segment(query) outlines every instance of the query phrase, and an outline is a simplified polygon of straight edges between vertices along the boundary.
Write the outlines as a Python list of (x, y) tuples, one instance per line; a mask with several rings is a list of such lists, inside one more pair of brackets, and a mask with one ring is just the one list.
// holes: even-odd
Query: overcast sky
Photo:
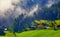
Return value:
[[(36, 5), (33, 4), (29, 12), (27, 9), (26, 11), (27, 7), (26, 9), (22, 8), (22, 6), (26, 7), (27, 5), (28, 0), (0, 0), (0, 17), (6, 17), (4, 16), (8, 17), (10, 17), (5, 15), (10, 15), (13, 13), (13, 16), (16, 17), (21, 14), (24, 13), (22, 14), (26, 14), (29, 16), (33, 15), (34, 12), (38, 10), (38, 2), (34, 4)], [(48, 8), (52, 6), (52, 3), (53, 5), (56, 1), (60, 1), (58, 0), (52, 0), (54, 1), (50, 0), (46, 0), (47, 2), (47, 4), (45, 6), (49, 7)], [(43, 4), (44, 0), (39, 0), (37, 1), (42, 1)], [(32, 0), (32, 2), (36, 1), (37, 0)], [(5, 14), (6, 12), (7, 14)], [(29, 9), (29, 8), (28, 7), (28, 9)], [(8, 14), (8, 13), (9, 13), (10, 14)], [(28, 15), (28, 14), (29, 14), (30, 15)]]

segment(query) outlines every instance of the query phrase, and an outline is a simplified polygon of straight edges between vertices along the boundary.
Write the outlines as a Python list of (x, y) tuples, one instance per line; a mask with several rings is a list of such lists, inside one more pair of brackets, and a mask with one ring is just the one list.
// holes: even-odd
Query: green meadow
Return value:
[[(53, 30), (34, 30), (30, 31), (26, 31), (21, 33), (16, 33), (16, 37), (60, 37), (60, 30), (55, 30), (57, 31)], [(4, 36), (0, 36), (1, 37), (15, 37), (13, 33), (6, 31), (5, 30), (6, 35)]]
[[(58, 28), (57, 30), (51, 29), (47, 29), (43, 30), (45, 29), (41, 30), (43, 29), (39, 30), (41, 29), (35, 29), (37, 30), (32, 30), (26, 31), (19, 33), (16, 32), (15, 34), (17, 35), (15, 36), (12, 32), (8, 31), (4, 31), (6, 35), (4, 36), (0, 36), (0, 37), (60, 37), (60, 30)], [(52, 21), (44, 20), (36, 20), (33, 22), (39, 23), (37, 24), (45, 23), (49, 25), (51, 25), (50, 22)], [(57, 23), (55, 24), (56, 26), (60, 24), (60, 20), (54, 20), (56, 21), (52, 23)], [(33, 24), (34, 26), (34, 23)]]

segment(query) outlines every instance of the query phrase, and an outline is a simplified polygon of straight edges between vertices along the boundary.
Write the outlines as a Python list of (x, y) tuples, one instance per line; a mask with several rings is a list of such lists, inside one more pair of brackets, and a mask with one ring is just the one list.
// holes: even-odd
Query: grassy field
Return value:
[[(53, 30), (34, 30), (32, 31), (28, 31), (20, 33), (16, 33), (16, 37), (60, 37), (60, 30), (55, 31)], [(5, 36), (0, 36), (1, 37), (15, 37), (13, 34), (13, 33), (6, 31), (5, 30), (6, 34)]]

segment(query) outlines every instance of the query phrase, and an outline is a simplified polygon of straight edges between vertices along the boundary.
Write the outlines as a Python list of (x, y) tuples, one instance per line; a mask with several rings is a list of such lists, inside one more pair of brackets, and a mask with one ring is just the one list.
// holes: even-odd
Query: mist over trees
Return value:
[(34, 13), (34, 17), (27, 17), (23, 19), (24, 15), (23, 14), (21, 15), (12, 22), (13, 24), (12, 23), (13, 27), (13, 31), (18, 32), (24, 31), (25, 28), (31, 26), (31, 23), (35, 20), (42, 20), (40, 19), (45, 20), (56, 20), (60, 19), (60, 3), (59, 5), (60, 2), (59, 2), (55, 4), (54, 4), (49, 8), (42, 8), (42, 10), (38, 10), (36, 15), (36, 13)]

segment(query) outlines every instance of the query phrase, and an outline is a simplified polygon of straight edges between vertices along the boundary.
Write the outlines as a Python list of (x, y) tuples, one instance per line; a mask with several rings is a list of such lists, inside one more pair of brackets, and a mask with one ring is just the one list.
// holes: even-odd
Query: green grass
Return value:
[[(16, 36), (19, 37), (60, 37), (60, 30), (55, 31), (53, 30), (35, 30), (31, 31), (28, 31), (20, 33), (16, 33)], [(6, 35), (4, 36), (0, 36), (1, 37), (16, 37), (10, 32), (6, 31)]]

